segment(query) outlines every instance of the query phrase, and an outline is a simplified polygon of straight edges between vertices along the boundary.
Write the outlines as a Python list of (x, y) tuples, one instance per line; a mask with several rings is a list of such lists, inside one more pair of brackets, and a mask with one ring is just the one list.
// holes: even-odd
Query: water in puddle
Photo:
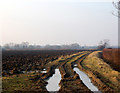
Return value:
[(44, 68), (43, 70), (45, 71), (47, 69)]
[(76, 64), (73, 66), (76, 67), (78, 65)]
[(47, 73), (46, 69), (44, 67), (41, 72), (42, 73)]
[(48, 83), (46, 87), (48, 91), (59, 91), (60, 87), (59, 84), (61, 79), (61, 75), (59, 69), (55, 69), (55, 74), (53, 74), (53, 76), (49, 78), (48, 82), (47, 80)]
[(35, 71), (23, 71), (21, 72), (25, 74), (26, 72), (27, 74), (30, 73), (35, 73)]
[(36, 70), (34, 71), (23, 71), (21, 72), (25, 74), (26, 72), (26, 74), (30, 73), (34, 73), (37, 72), (38, 73), (40, 71)]
[(47, 71), (41, 71), (41, 73), (47, 73)]
[(83, 82), (91, 91), (99, 93), (103, 93), (101, 92), (100, 92), (96, 86), (94, 86), (89, 78), (85, 73), (81, 71), (77, 68), (75, 67), (73, 70), (78, 74), (80, 78)]

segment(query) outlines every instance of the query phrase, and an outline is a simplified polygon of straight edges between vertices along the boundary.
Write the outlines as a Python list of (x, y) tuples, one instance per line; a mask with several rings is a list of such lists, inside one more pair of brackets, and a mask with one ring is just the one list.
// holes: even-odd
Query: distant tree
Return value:
[(22, 42), (21, 45), (23, 48), (27, 48), (29, 46), (29, 42)]
[(40, 45), (36, 45), (36, 48), (41, 48), (41, 46)]
[(80, 45), (76, 43), (72, 44), (70, 46), (71, 49), (80, 49)]
[(14, 48), (14, 46), (15, 44), (11, 42), (12, 43), (8, 43), (8, 45), (10, 48)]
[(117, 9), (117, 12), (113, 12), (112, 14), (120, 18), (120, 0), (116, 0), (118, 1), (113, 1), (113, 6), (114, 4), (115, 9)]
[(110, 40), (106, 39), (104, 39), (104, 40), (99, 42), (98, 47), (99, 50), (101, 50), (109, 46), (110, 44)]
[(48, 44), (43, 47), (46, 49), (50, 49), (51, 47), (52, 46)]
[(34, 48), (34, 45), (29, 45), (29, 48)]
[(5, 44), (4, 47), (5, 49), (9, 49), (10, 47), (10, 45), (9, 44)]
[(20, 46), (19, 44), (15, 44), (14, 47), (15, 48), (17, 49), (21, 47)]

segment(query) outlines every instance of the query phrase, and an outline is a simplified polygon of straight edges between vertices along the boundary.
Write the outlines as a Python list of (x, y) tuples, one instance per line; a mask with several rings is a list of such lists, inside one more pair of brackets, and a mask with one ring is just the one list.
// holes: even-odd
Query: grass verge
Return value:
[[(114, 91), (118, 92), (116, 91), (120, 92), (120, 72), (113, 70), (109, 65), (108, 63), (107, 65), (107, 63), (102, 60), (104, 59), (99, 58), (99, 53), (100, 55), (101, 51), (96, 51), (92, 53), (88, 56), (87, 57), (81, 64), (82, 66), (85, 70), (86, 71), (90, 71), (91, 72), (98, 78), (107, 86)], [(93, 79), (92, 74), (91, 76), (89, 72), (88, 72), (88, 76), (92, 77)], [(98, 87), (100, 86), (100, 82), (95, 81), (97, 82), (95, 83), (99, 83), (98, 86)], [(103, 89), (104, 91), (104, 88)]]
[(23, 91), (21, 92), (30, 91), (28, 92), (34, 91), (32, 92), (37, 91), (47, 91), (45, 87), (45, 86), (47, 83), (39, 77), (41, 76), (33, 73), (28, 73), (30, 74), (24, 74), (14, 75), (7, 77), (3, 77), (2, 80), (3, 92), (6, 93), (16, 91)]

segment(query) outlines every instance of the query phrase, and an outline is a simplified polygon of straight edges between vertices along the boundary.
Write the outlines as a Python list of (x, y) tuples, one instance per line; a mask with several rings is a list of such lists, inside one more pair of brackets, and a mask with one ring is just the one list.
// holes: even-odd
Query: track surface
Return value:
[(62, 79), (59, 85), (61, 86), (60, 90), (58, 91), (63, 93), (68, 92), (84, 92), (82, 91), (89, 93), (89, 92), (91, 93), (91, 92), (83, 83), (79, 78), (78, 73), (77, 75), (73, 69), (75, 63), (76, 64), (79, 66), (81, 62), (85, 59), (85, 57), (91, 53), (91, 51), (82, 51), (84, 52), (80, 52), (67, 56), (63, 56), (56, 60), (45, 65), (45, 67), (48, 73), (43, 74), (42, 79), (44, 79), (48, 78), (54, 74), (55, 73), (55, 69), (58, 68), (59, 68), (60, 72), (62, 76)]

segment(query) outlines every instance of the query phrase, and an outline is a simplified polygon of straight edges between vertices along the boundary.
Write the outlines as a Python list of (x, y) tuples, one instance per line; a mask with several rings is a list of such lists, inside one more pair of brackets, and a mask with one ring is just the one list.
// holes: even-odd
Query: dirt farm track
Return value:
[[(98, 91), (104, 93), (119, 93), (120, 87), (119, 88), (120, 80), (120, 72), (111, 67), (109, 63), (107, 61), (106, 63), (102, 56), (101, 58), (102, 51), (84, 50), (58, 50), (60, 51), (52, 50), (47, 51), (43, 50), (39, 50), (41, 51), (33, 50), (35, 51), (3, 51), (3, 60), (2, 67), (3, 65), (2, 73), (3, 77), (2, 82), (2, 87), (3, 93), (7, 93), (11, 91), (16, 92), (14, 91), (21, 92), (44, 92), (48, 93), (48, 89), (47, 91), (46, 87), (48, 84), (47, 80), (49, 80), (55, 73), (55, 69), (59, 69), (61, 75), (61, 79), (58, 85), (60, 86), (58, 93), (68, 93), (66, 92), (73, 93), (92, 93), (96, 91), (92, 91), (84, 82), (80, 77), (78, 73), (74, 70), (75, 66), (77, 68), (88, 76), (91, 81), (92, 84), (97, 87)], [(45, 70), (45, 73), (41, 72)]]

